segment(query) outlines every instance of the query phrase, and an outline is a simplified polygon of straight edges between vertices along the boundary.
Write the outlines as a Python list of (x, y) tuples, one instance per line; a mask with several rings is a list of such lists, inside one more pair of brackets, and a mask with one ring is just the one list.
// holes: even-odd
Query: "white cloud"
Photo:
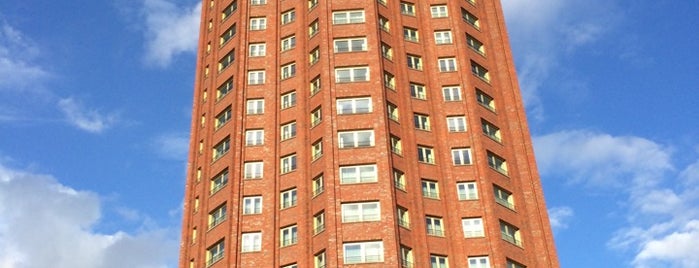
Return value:
[(570, 218), (574, 216), (574, 212), (572, 208), (565, 206), (558, 207), (553, 207), (548, 209), (548, 213), (551, 227), (554, 231), (567, 228), (568, 226), (568, 222)]
[(143, 9), (145, 14), (146, 24), (146, 55), (145, 59), (147, 63), (160, 67), (168, 66), (174, 57), (179, 54), (196, 52), (200, 21), (201, 3), (200, 1), (192, 7), (180, 7), (166, 0), (145, 0)]
[(5, 91), (16, 91), (33, 88), (29, 86), (51, 75), (45, 70), (38, 64), (33, 62), (39, 54), (39, 50), (33, 42), (22, 33), (4, 21), (0, 20), (0, 78), (0, 92)]
[(98, 110), (84, 108), (82, 104), (72, 98), (65, 98), (58, 101), (58, 107), (63, 113), (69, 123), (83, 130), (94, 133), (99, 133), (112, 126), (117, 122), (118, 117), (115, 113), (105, 114), (100, 113)]
[(152, 145), (158, 154), (162, 157), (170, 159), (179, 160), (186, 160), (189, 147), (189, 135), (185, 133), (165, 133), (155, 138)]
[(100, 197), (92, 192), (76, 190), (61, 184), (52, 176), (9, 168), (0, 163), (0, 216), (0, 254), (0, 267), (17, 268), (42, 268), (46, 267), (67, 268), (106, 268), (129, 267), (141, 268), (174, 267), (176, 259), (178, 244), (176, 231), (162, 228), (148, 229), (134, 235), (120, 230), (111, 234), (102, 234), (91, 229), (101, 219)]

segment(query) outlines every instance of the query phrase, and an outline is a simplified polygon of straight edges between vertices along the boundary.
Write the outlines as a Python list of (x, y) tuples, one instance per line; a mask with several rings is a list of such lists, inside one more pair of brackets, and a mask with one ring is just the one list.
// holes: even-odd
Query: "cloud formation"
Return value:
[(145, 32), (146, 42), (146, 51), (145, 60), (147, 64), (159, 67), (165, 67), (169, 65), (175, 56), (185, 53), (195, 53), (196, 51), (200, 21), (201, 3), (200, 1), (192, 7), (180, 7), (166, 0), (145, 0), (143, 10), (145, 17), (146, 28)]
[(155, 138), (152, 144), (156, 151), (161, 157), (169, 159), (178, 160), (186, 160), (189, 147), (189, 135), (186, 133), (165, 133)]
[(567, 228), (569, 219), (574, 216), (574, 212), (572, 208), (565, 206), (561, 206), (557, 207), (548, 208), (548, 212), (551, 228), (555, 231)]
[(118, 117), (115, 113), (103, 114), (97, 110), (85, 108), (81, 103), (72, 98), (64, 98), (59, 100), (57, 104), (59, 109), (62, 111), (68, 123), (88, 132), (95, 133), (100, 133), (117, 123)]
[(52, 176), (23, 170), (11, 169), (0, 162), (0, 216), (0, 255), (0, 267), (17, 268), (42, 268), (46, 267), (67, 268), (117, 268), (128, 267), (141, 268), (174, 267), (178, 244), (176, 230), (157, 228), (150, 228), (135, 234), (120, 231), (110, 234), (97, 233), (92, 228), (101, 218), (100, 197), (95, 193), (77, 190), (61, 184)]
[(28, 88), (28, 86), (37, 81), (48, 77), (50, 74), (39, 65), (33, 63), (34, 59), (39, 55), (39, 51), (36, 47), (33, 42), (13, 27), (0, 19), (0, 78), (0, 92), (7, 90), (19, 90)]

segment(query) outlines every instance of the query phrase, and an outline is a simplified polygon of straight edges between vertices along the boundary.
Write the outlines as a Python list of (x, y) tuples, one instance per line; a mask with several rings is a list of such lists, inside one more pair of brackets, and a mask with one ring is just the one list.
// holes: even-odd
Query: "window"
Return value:
[(334, 49), (335, 53), (349, 52), (360, 51), (367, 51), (367, 38), (347, 38), (345, 39), (340, 39), (334, 40)]
[(333, 20), (333, 24), (341, 24), (360, 23), (364, 23), (365, 21), (365, 14), (363, 10), (352, 10), (348, 11), (341, 11), (333, 12), (332, 14)]
[(212, 157), (213, 160), (216, 160), (220, 158), (227, 153), (230, 149), (230, 139), (231, 138), (227, 137), (225, 139), (220, 142), (216, 145), (214, 147), (212, 151), (213, 152)]
[(357, 148), (374, 146), (374, 130), (365, 130), (363, 131), (346, 131), (338, 133), (338, 148)]
[(326, 262), (325, 251), (324, 251), (314, 255), (314, 268), (326, 268)]
[(387, 59), (390, 60), (392, 60), (393, 56), (393, 52), (391, 47), (388, 45), (384, 43), (381, 43), (381, 48), (382, 56)]
[(286, 265), (280, 268), (298, 268), (298, 266), (295, 262), (294, 264)]
[(457, 183), (457, 192), (459, 200), (474, 200), (478, 199), (478, 195), (477, 184), (474, 182), (459, 182), (461, 183)]
[(335, 74), (337, 84), (338, 83), (350, 82), (367, 81), (369, 80), (369, 67), (365, 66), (361, 67), (341, 68), (335, 69)]
[(262, 196), (250, 196), (248, 197), (244, 197), (243, 200), (243, 214), (246, 215), (257, 214), (261, 214), (262, 212)]
[(312, 37), (316, 35), (319, 31), (319, 23), (318, 19), (317, 19), (310, 24), (309, 23), (308, 29), (309, 33), (309, 37)]
[(454, 165), (468, 165), (472, 164), (471, 157), (471, 149), (469, 148), (454, 148), (456, 149), (452, 149), (452, 160)]
[(235, 55), (235, 50), (232, 50), (221, 59), (219, 60), (218, 65), (218, 70), (219, 72), (231, 65), (234, 61)]
[(264, 144), (264, 130), (260, 129), (256, 129), (254, 130), (246, 130), (245, 134), (246, 146), (253, 146), (260, 145)]
[(200, 118), (200, 125), (202, 128), (205, 127), (206, 120), (206, 116), (204, 113)]
[(474, 5), (476, 4), (476, 0), (466, 0), (469, 4)]
[(399, 121), (399, 112), (397, 106), (393, 104), (389, 103), (387, 105), (387, 111), (389, 119), (390, 119), (397, 122)]
[(283, 209), (291, 207), (296, 206), (297, 202), (297, 192), (296, 188), (292, 188), (292, 189), (284, 191), (280, 194), (280, 208)]
[(280, 232), (280, 243), (281, 247), (283, 247), (293, 245), (298, 243), (298, 232), (297, 227), (296, 225), (292, 225), (281, 229)]
[(192, 227), (191, 238), (191, 240), (190, 238), (192, 244), (195, 244), (197, 239), (198, 232), (196, 227), (194, 227), (193, 229)]
[[(222, 12), (221, 17), (222, 17), (222, 21), (226, 19), (233, 13), (237, 10), (237, 1), (234, 1), (226, 7), (224, 9)], [(212, 2), (213, 4), (213, 1)]]
[(444, 234), (444, 229), (441, 217), (426, 216), (426, 222), (427, 234), (433, 236), (438, 236), (442, 237), (446, 234)]
[(422, 186), (422, 193), (424, 197), (426, 197), (434, 199), (438, 199), (439, 197), (439, 192), (438, 183), (435, 181), (426, 180), (422, 180), (421, 182)]
[(316, 234), (320, 233), (320, 232), (324, 231), (325, 228), (324, 211), (322, 211), (314, 215), (313, 220), (313, 233)]
[(391, 135), (390, 139), (391, 147), (391, 151), (396, 154), (401, 155), (402, 155), (402, 143), (401, 141), (398, 137)]
[(262, 99), (249, 99), (251, 100), (247, 100), (246, 109), (246, 113), (249, 115), (259, 114), (263, 114), (264, 112), (264, 100)]
[(224, 256), (225, 249), (225, 245), (224, 240), (220, 240), (212, 246), (207, 249), (206, 256), (206, 266), (208, 267), (212, 265), (223, 258)]
[(262, 240), (261, 232), (255, 232), (251, 233), (243, 233), (241, 239), (242, 240), (241, 247), (242, 247), (241, 252), (250, 252), (261, 251), (261, 238)]
[(312, 65), (316, 63), (320, 60), (320, 51), (319, 47), (317, 47), (315, 48), (309, 52), (309, 65)]
[(384, 80), (384, 85), (385, 87), (390, 89), (395, 90), (395, 77), (394, 75), (390, 73), (385, 71), (383, 76)]
[(292, 122), (285, 124), (280, 127), (281, 131), (281, 140), (286, 140), (292, 138), (294, 138), (296, 135), (296, 122)]
[(266, 44), (264, 43), (257, 43), (253, 44), (250, 44), (249, 49), (249, 56), (252, 57), (258, 57), (265, 56), (266, 54)]
[(294, 35), (283, 38), (281, 41), (281, 51), (284, 51), (289, 50), (296, 47), (296, 40), (295, 35)]
[(492, 168), (501, 173), (505, 175), (508, 173), (506, 161), (501, 157), (489, 151), (487, 153), (488, 165)]
[(324, 191), (324, 187), (323, 176), (321, 175), (319, 176), (318, 176), (312, 180), (312, 194), (314, 197), (320, 194)]
[(318, 5), (319, 1), (320, 0), (308, 0), (308, 6), (309, 10), (313, 8)]
[(523, 265), (509, 259), (507, 259), (506, 264), (506, 268), (525, 268), (527, 267)]
[(485, 54), (485, 51), (483, 43), (476, 39), (472, 36), (467, 34), (466, 36), (467, 38), (467, 43), (470, 48), (474, 50), (480, 54)]
[(488, 109), (492, 111), (495, 111), (495, 102), (493, 98), (480, 90), (476, 89), (476, 96), (478, 103), (482, 105)]
[(473, 74), (487, 82), (491, 81), (490, 80), (489, 74), (488, 70), (484, 68), (484, 67), (473, 61), (471, 61), (471, 70)]
[(484, 227), (482, 218), (466, 218), (462, 219), (462, 226), (465, 238), (482, 237), (486, 236), (485, 235), (484, 231)]
[(522, 246), (522, 242), (521, 240), (519, 228), (516, 227), (510, 224), (503, 221), (500, 221), (500, 226), (502, 239), (508, 242), (518, 246)]
[(407, 63), (408, 67), (412, 69), (421, 70), (423, 69), (422, 62), (422, 58), (418, 56), (409, 54), (407, 56)]
[(406, 27), (404, 27), (403, 30), (404, 39), (408, 41), (417, 42), (419, 42), (419, 34), (417, 29)]
[(492, 139), (496, 141), (501, 142), (501, 135), (500, 130), (498, 127), (487, 121), (482, 119), (481, 121), (482, 129), (483, 133)]
[(462, 19), (469, 24), (477, 29), (480, 27), (479, 20), (477, 17), (469, 12), (462, 8), (461, 11), (462, 15)]
[(415, 5), (411, 3), (406, 2), (402, 2), (400, 3), (401, 13), (405, 15), (415, 16)]
[(513, 195), (511, 192), (504, 190), (504, 189), (497, 186), (494, 186), (494, 194), (495, 200), (497, 203), (506, 207), (514, 210), (515, 208)]
[(222, 46), (230, 40), (236, 33), (236, 24), (234, 24), (229, 28), (220, 36), (219, 45)]
[(220, 128), (228, 122), (229, 122), (232, 117), (232, 111), (230, 106), (229, 106), (216, 116), (214, 124), (216, 130)]
[(383, 245), (382, 241), (371, 241), (373, 242), (350, 243), (344, 243), (343, 248), (344, 264), (362, 263), (381, 262), (383, 261)]
[(313, 144), (312, 143), (311, 152), (312, 160), (315, 160), (319, 158), (323, 155), (322, 142), (320, 140)]
[(281, 66), (281, 78), (282, 80), (290, 78), (296, 75), (296, 66), (295, 62), (294, 62)]
[(311, 127), (313, 127), (321, 123), (322, 117), (321, 111), (321, 107), (318, 107), (312, 111), (310, 115)]
[(262, 17), (259, 17), (255, 18), (251, 18), (250, 21), (250, 30), (262, 30), (266, 29), (266, 18)]
[(418, 146), (418, 161), (423, 163), (434, 164), (435, 164), (434, 154), (434, 150), (430, 147)]
[(486, 256), (482, 257), (469, 257), (468, 260), (469, 265), (468, 268), (490, 268), (489, 262), (489, 258)]
[(377, 0), (378, 3), (385, 6), (387, 5), (387, 1), (389, 0)]
[(320, 91), (321, 87), (321, 82), (320, 77), (315, 77), (309, 84), (309, 90), (311, 95), (314, 95)]
[(441, 18), (448, 17), (448, 13), (447, 6), (445, 5), (434, 5), (432, 6), (431, 7), (431, 14), (432, 18)]
[(244, 178), (247, 179), (258, 179), (263, 177), (263, 162), (259, 161), (261, 162), (248, 162), (244, 164)]
[(442, 44), (450, 44), (453, 42), (452, 35), (451, 31), (435, 31), (434, 33), (435, 39), (435, 43), (439, 45)]
[(226, 218), (226, 205), (224, 202), (224, 204), (218, 207), (211, 211), (210, 212), (208, 216), (208, 229), (211, 229), (216, 226), (223, 222)]
[(199, 199), (200, 201), (199, 196), (196, 196), (194, 201), (193, 204), (193, 210), (195, 213), (198, 212), (199, 208), (199, 203), (200, 205)]
[(229, 172), (227, 168), (225, 170), (218, 174), (214, 177), (211, 179), (210, 188), (210, 194), (213, 194), (217, 192), (227, 185), (228, 180), (229, 176)]
[(398, 225), (402, 227), (409, 228), (410, 226), (410, 219), (409, 215), (408, 210), (402, 207), (397, 207), (397, 217)]
[(380, 214), (380, 207), (379, 202), (368, 202), (364, 203), (358, 203), (342, 204), (342, 222), (345, 223), (353, 222), (370, 221), (378, 221), (381, 219)]
[(251, 85), (255, 85), (264, 84), (265, 82), (265, 71), (263, 70), (258, 70), (254, 71), (249, 71), (248, 74), (248, 84)]
[(439, 60), (438, 58), (438, 63), (440, 72), (452, 72), (457, 70), (456, 63), (456, 59), (454, 58), (440, 58)]
[(390, 32), (390, 23), (388, 19), (382, 16), (379, 16), (378, 24), (379, 24), (380, 29), (386, 32)]
[(424, 85), (415, 83), (410, 83), (409, 88), (410, 86), (410, 93), (412, 98), (420, 99), (424, 100), (427, 99), (427, 91)]
[(281, 14), (281, 24), (284, 25), (292, 22), (295, 20), (296, 16), (295, 10), (292, 9)]
[(430, 255), (430, 258), (431, 268), (448, 268), (448, 261), (446, 256), (434, 255)]
[(371, 182), (376, 182), (378, 178), (377, 179), (377, 174), (376, 165), (360, 165), (356, 166), (350, 166), (340, 167), (339, 174), (340, 172), (340, 179), (342, 184), (360, 183)]
[(337, 106), (337, 114), (349, 114), (368, 113), (372, 111), (372, 103), (371, 98), (365, 98), (340, 99), (336, 100)]
[(461, 99), (461, 91), (460, 87), (456, 86), (447, 86), (442, 88), (444, 101), (460, 101)]
[(447, 119), (447, 124), (449, 133), (450, 132), (465, 132), (466, 130), (466, 121), (464, 116), (449, 116), (445, 119)]
[(266, 0), (251, 0), (251, 5), (262, 5), (266, 4)]
[(400, 189), (405, 191), (406, 187), (406, 181), (404, 172), (400, 171), (401, 170), (394, 169), (393, 172), (393, 177), (395, 188)]
[(297, 155), (293, 154), (288, 156), (280, 158), (280, 163), (281, 173), (283, 174), (291, 172), (297, 169)]
[(429, 131), (430, 129), (430, 122), (429, 117), (428, 115), (418, 114), (414, 114), (414, 127), (417, 129)]

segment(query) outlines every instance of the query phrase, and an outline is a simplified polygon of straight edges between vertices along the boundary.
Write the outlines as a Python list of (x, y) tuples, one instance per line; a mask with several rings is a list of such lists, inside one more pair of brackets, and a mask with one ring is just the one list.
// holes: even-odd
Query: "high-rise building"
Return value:
[(197, 65), (180, 260), (180, 268), (261, 267), (265, 268), (374, 267), (559, 267), (506, 32), (500, 0), (203, 0)]

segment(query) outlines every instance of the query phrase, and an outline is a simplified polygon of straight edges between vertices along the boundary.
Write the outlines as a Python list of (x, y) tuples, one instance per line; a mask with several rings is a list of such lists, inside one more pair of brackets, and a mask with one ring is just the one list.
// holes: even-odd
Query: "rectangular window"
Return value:
[(478, 195), (477, 184), (474, 182), (459, 182), (461, 183), (457, 183), (457, 192), (459, 200), (474, 200), (478, 199)]
[(246, 130), (245, 134), (246, 146), (253, 146), (260, 145), (264, 144), (264, 130), (260, 129), (256, 129), (254, 130)]
[(419, 56), (415, 55), (407, 54), (407, 64), (408, 68), (414, 69), (417, 70), (421, 70), (423, 69), (422, 58)]
[(359, 165), (357, 166), (348, 166), (340, 167), (339, 174), (340, 172), (340, 179), (342, 184), (362, 183), (369, 182), (376, 182), (378, 178), (377, 175), (376, 165)]
[(387, 59), (390, 60), (392, 60), (393, 56), (393, 52), (392, 48), (388, 45), (384, 43), (381, 43), (381, 48), (382, 56)]
[(314, 197), (320, 194), (324, 191), (324, 187), (323, 176), (321, 175), (319, 176), (318, 176), (312, 180), (312, 193), (313, 197)]
[(216, 116), (214, 124), (216, 130), (220, 128), (228, 122), (229, 122), (232, 117), (232, 113), (231, 106), (229, 106)]
[(488, 164), (490, 167), (503, 174), (506, 175), (508, 174), (507, 165), (505, 159), (487, 150), (487, 154)]
[(247, 100), (246, 107), (246, 114), (251, 115), (259, 114), (263, 114), (264, 112), (264, 100), (262, 99), (249, 99), (251, 100)]
[(283, 38), (281, 41), (280, 48), (281, 46), (281, 51), (286, 51), (295, 48), (296, 44), (296, 40), (295, 35), (294, 35)]
[(486, 236), (485, 235), (484, 231), (484, 227), (482, 218), (466, 218), (462, 219), (462, 226), (465, 238), (482, 237)]
[(337, 114), (349, 114), (368, 113), (372, 111), (372, 105), (371, 98), (365, 98), (340, 99), (336, 100), (337, 106)]
[(424, 85), (415, 83), (410, 83), (409, 88), (410, 86), (410, 93), (412, 98), (420, 99), (425, 100), (427, 99), (427, 91)]
[(280, 246), (283, 247), (293, 245), (298, 243), (298, 229), (296, 225), (292, 225), (281, 229), (280, 232)]
[(480, 257), (469, 257), (468, 260), (468, 264), (469, 264), (468, 268), (490, 268), (489, 259), (487, 256), (482, 256)]
[(388, 19), (382, 16), (379, 16), (378, 22), (380, 29), (386, 32), (390, 32), (390, 23)]
[(401, 170), (394, 169), (393, 172), (393, 177), (395, 188), (405, 191), (406, 187), (406, 180), (404, 172), (400, 171)]
[(344, 264), (365, 263), (379, 262), (383, 262), (384, 255), (383, 250), (383, 241), (371, 241), (373, 242), (349, 243), (344, 243), (343, 248)]
[(221, 19), (222, 21), (227, 19), (230, 15), (234, 13), (237, 9), (238, 8), (237, 1), (233, 1), (233, 2), (223, 9), (222, 13), (221, 14)]
[(448, 260), (446, 256), (434, 255), (430, 255), (430, 258), (431, 268), (448, 268)]
[(508, 242), (518, 246), (522, 246), (522, 243), (519, 228), (515, 227), (515, 226), (510, 224), (503, 221), (500, 221), (500, 227), (502, 239)]
[(456, 149), (452, 149), (452, 160), (454, 165), (470, 165), (472, 164), (471, 155), (471, 149), (469, 148), (454, 148)]
[(495, 111), (495, 102), (493, 98), (480, 90), (476, 89), (476, 94), (477, 102), (488, 109), (492, 111)]
[(465, 132), (466, 130), (466, 120), (464, 116), (449, 116), (445, 119), (447, 119), (447, 124), (449, 133), (450, 132)]
[(265, 71), (263, 70), (257, 70), (255, 71), (249, 71), (248, 74), (248, 85), (257, 85), (264, 84), (265, 82)]
[(347, 52), (362, 51), (367, 51), (367, 38), (345, 38), (343, 39), (338, 39), (334, 40), (334, 52), (337, 53)]
[(429, 147), (419, 146), (417, 147), (418, 157), (418, 161), (423, 163), (434, 164), (435, 164), (434, 152), (433, 148)]
[(234, 64), (235, 56), (235, 50), (232, 50), (222, 58), (219, 60), (218, 65), (218, 71), (220, 72), (224, 69), (231, 65), (233, 62)]
[(412, 249), (401, 245), (400, 249), (401, 255), (401, 268), (413, 268), (414, 266), (413, 262), (414, 260)]
[(313, 216), (313, 233), (316, 234), (320, 233), (320, 232), (324, 231), (325, 228), (324, 211), (322, 211)]
[(261, 232), (254, 232), (252, 233), (243, 233), (241, 239), (241, 252), (252, 252), (261, 251), (261, 244), (262, 246), (261, 239), (262, 239)]
[(398, 225), (402, 227), (409, 228), (410, 226), (410, 219), (409, 215), (408, 210), (402, 207), (397, 207), (397, 217)]
[(472, 26), (477, 29), (479, 29), (480, 25), (479, 23), (479, 19), (474, 15), (462, 8), (461, 11), (462, 15), (462, 19), (466, 22)]
[(266, 0), (251, 0), (251, 5), (262, 5), (266, 4)]
[(320, 51), (319, 47), (317, 47), (315, 48), (309, 52), (309, 65), (312, 65), (316, 63), (320, 60)]
[(484, 68), (484, 67), (473, 61), (471, 61), (471, 70), (473, 74), (487, 82), (491, 81), (490, 80), (489, 74), (488, 70)]
[(312, 143), (311, 151), (312, 161), (316, 160), (322, 156), (323, 154), (322, 140), (319, 140), (319, 141), (313, 144)]
[(281, 173), (283, 174), (291, 172), (296, 170), (297, 168), (297, 158), (296, 154), (294, 154), (287, 156), (283, 157), (280, 159), (280, 163)]
[(487, 121), (482, 119), (481, 121), (482, 129), (483, 133), (492, 139), (496, 141), (500, 142), (502, 141), (501, 137), (501, 133), (499, 128), (493, 124)]
[(308, 29), (309, 33), (309, 37), (312, 37), (316, 35), (319, 31), (319, 23), (318, 19), (317, 19), (310, 24), (309, 23)]
[(210, 186), (210, 194), (213, 194), (217, 192), (227, 185), (228, 180), (229, 176), (229, 172), (227, 168), (225, 170), (218, 174), (214, 177), (211, 179)]
[(212, 160), (216, 160), (220, 158), (227, 153), (230, 149), (230, 139), (231, 138), (227, 137), (226, 138), (213, 147), (212, 154)]
[(298, 265), (294, 263), (294, 264), (287, 265), (280, 267), (283, 268), (298, 268)]
[(435, 42), (437, 45), (444, 44), (449, 44), (453, 43), (452, 35), (451, 31), (435, 31), (434, 34), (435, 38)]
[(319, 107), (310, 112), (310, 121), (311, 127), (317, 126), (317, 125), (321, 123), (322, 117), (321, 111), (321, 107)]
[(456, 86), (446, 86), (442, 88), (444, 101), (459, 101), (462, 99), (461, 95), (461, 91), (460, 87)]
[(379, 202), (367, 202), (363, 203), (358, 203), (342, 204), (342, 222), (345, 223), (353, 222), (372, 221), (378, 221), (381, 219), (380, 214), (380, 207)]
[(226, 30), (220, 37), (219, 45), (222, 46), (230, 40), (236, 33), (236, 24), (234, 24)]
[(250, 21), (250, 30), (254, 31), (257, 30), (265, 30), (266, 28), (266, 22), (267, 24), (266, 18), (262, 17), (259, 17), (255, 18), (251, 18)]
[(243, 214), (245, 215), (260, 214), (262, 213), (262, 196), (251, 196), (247, 197), (243, 197)]
[(374, 146), (374, 130), (365, 130), (363, 131), (346, 131), (338, 133), (338, 148), (354, 148), (369, 147)]
[(280, 127), (281, 136), (281, 140), (285, 140), (293, 138), (296, 136), (296, 122), (291, 122), (286, 124), (285, 124)]
[(364, 66), (362, 67), (340, 68), (335, 69), (335, 78), (337, 83), (355, 82), (362, 81), (369, 81), (369, 67)]
[(292, 22), (295, 20), (296, 16), (295, 10), (292, 9), (281, 14), (281, 24), (284, 25)]
[(296, 94), (296, 93), (297, 92), (294, 91), (284, 94), (280, 97), (281, 109), (286, 109), (295, 106), (297, 101)]
[(393, 120), (394, 121), (399, 122), (399, 111), (396, 105), (389, 103), (387, 105), (387, 112), (389, 119)]
[(447, 6), (445, 5), (434, 5), (432, 6), (431, 7), (431, 14), (432, 18), (441, 18), (448, 17), (448, 13)]
[(506, 207), (513, 210), (515, 209), (513, 194), (511, 192), (504, 190), (504, 189), (497, 186), (494, 186), (494, 194), (495, 200), (497, 203)]
[(403, 30), (404, 39), (408, 41), (417, 42), (419, 42), (419, 34), (417, 29), (406, 27), (404, 27)]
[(210, 212), (208, 216), (208, 229), (211, 229), (216, 226), (223, 222), (226, 218), (226, 205), (224, 202), (224, 204), (218, 207), (211, 211)]
[(206, 256), (206, 265), (207, 267), (212, 265), (223, 258), (224, 257), (225, 247), (224, 240), (220, 240), (220, 241), (216, 243), (207, 249)]
[(320, 0), (308, 0), (308, 8), (309, 10), (313, 8), (318, 5), (319, 1)]
[(438, 58), (438, 63), (440, 72), (452, 72), (457, 70), (456, 58), (440, 58), (439, 60)]
[(400, 2), (401, 14), (406, 15), (415, 16), (415, 5), (411, 3), (405, 2)]
[(422, 193), (424, 197), (426, 197), (434, 199), (439, 199), (439, 189), (437, 181), (423, 180), (421, 181), (422, 189)]
[(315, 77), (309, 84), (309, 89), (311, 97), (313, 95), (314, 95), (320, 91), (321, 87), (321, 82), (320, 77)]
[(426, 216), (426, 222), (427, 234), (433, 236), (438, 236), (442, 237), (446, 235), (445, 234), (442, 219), (441, 217)]
[(384, 85), (386, 88), (390, 89), (395, 90), (395, 76), (391, 73), (385, 71), (383, 75)]
[(480, 54), (484, 55), (485, 53), (484, 44), (472, 36), (468, 34), (466, 35), (467, 39), (467, 43), (470, 48), (474, 50)]
[(400, 139), (401, 138), (391, 135), (390, 139), (391, 151), (396, 154), (401, 155), (402, 155), (402, 143)]
[(266, 44), (264, 43), (255, 43), (249, 45), (249, 56), (252, 57), (258, 57), (265, 56), (266, 54)]
[(431, 129), (430, 124), (429, 115), (417, 114), (418, 113), (414, 114), (414, 127), (417, 129), (428, 131)]
[(284, 191), (280, 194), (280, 209), (283, 209), (295, 206), (297, 205), (297, 192), (296, 188), (292, 188), (292, 189)]
[(260, 162), (248, 162), (244, 164), (244, 178), (247, 179), (259, 179), (263, 177), (263, 162), (259, 161)]
[(525, 268), (527, 267), (521, 264), (516, 262), (509, 259), (507, 259), (506, 262), (506, 268)]
[(365, 21), (365, 14), (363, 10), (350, 10), (348, 11), (337, 11), (332, 13), (333, 23), (334, 24), (341, 24), (360, 23), (364, 23)]

